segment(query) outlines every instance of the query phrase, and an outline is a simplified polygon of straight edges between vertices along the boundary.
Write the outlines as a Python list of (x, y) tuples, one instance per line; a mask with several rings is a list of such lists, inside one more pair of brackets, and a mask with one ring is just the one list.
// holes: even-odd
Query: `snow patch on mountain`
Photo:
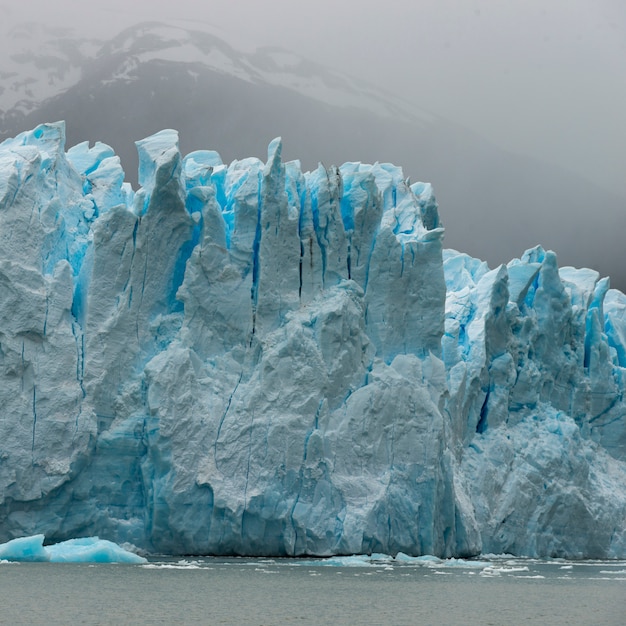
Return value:
[(3, 80), (0, 90), (0, 113), (29, 113), (47, 99), (65, 91), (93, 72), (94, 68), (112, 64), (102, 82), (132, 81), (138, 67), (153, 62), (162, 62), (200, 66), (204, 69), (228, 75), (252, 83), (260, 83), (288, 89), (326, 104), (355, 107), (386, 117), (395, 117), (424, 125), (434, 118), (397, 98), (385, 96), (372, 87), (339, 73), (311, 62), (293, 53), (276, 48), (263, 48), (254, 53), (239, 52), (212, 34), (154, 23), (137, 24), (107, 42), (86, 39), (83, 35), (77, 36), (68, 29), (48, 31), (44, 25), (29, 22), (12, 31), (8, 45), (12, 53), (0, 59), (0, 76)]

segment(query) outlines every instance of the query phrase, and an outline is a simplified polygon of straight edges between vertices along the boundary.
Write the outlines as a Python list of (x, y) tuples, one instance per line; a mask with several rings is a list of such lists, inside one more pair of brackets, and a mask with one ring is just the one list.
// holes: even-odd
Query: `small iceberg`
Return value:
[(44, 534), (15, 539), (0, 545), (0, 560), (8, 561), (29, 562), (43, 562), (50, 561), (50, 556), (48, 551), (43, 546)]
[(42, 545), (45, 538), (43, 534), (15, 539), (0, 545), (0, 561), (29, 562), (78, 563), (123, 563), (140, 564), (147, 563), (146, 559), (110, 541), (92, 537), (74, 539), (47, 546)]

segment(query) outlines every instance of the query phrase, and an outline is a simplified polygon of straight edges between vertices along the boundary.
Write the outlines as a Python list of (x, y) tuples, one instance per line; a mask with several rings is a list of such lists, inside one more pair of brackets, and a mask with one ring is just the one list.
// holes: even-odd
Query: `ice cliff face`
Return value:
[(163, 553), (269, 554), (278, 555), (380, 552), (452, 556), (487, 551), (534, 555), (626, 556), (625, 378), (626, 358), (626, 298), (591, 270), (558, 269), (554, 255), (539, 248), (495, 271), (461, 253), (442, 250), (442, 229), (430, 185), (408, 183), (397, 166), (351, 163), (303, 174), (297, 162), (282, 163), (280, 141), (270, 143), (266, 164), (254, 158), (223, 165), (217, 152), (201, 151), (181, 157), (175, 131), (164, 131), (138, 143), (141, 189), (133, 192), (113, 151), (103, 144), (81, 144), (65, 152), (63, 124), (47, 124), (0, 144), (0, 541), (43, 532), (52, 541), (95, 534)]

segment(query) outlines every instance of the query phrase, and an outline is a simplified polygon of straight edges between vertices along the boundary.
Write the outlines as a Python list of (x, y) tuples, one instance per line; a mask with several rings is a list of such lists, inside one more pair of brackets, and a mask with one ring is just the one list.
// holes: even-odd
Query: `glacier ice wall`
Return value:
[(79, 535), (97, 535), (162, 553), (277, 555), (383, 552), (450, 556), (492, 552), (568, 556), (626, 556), (626, 487), (625, 444), (626, 298), (591, 270), (559, 269), (554, 254), (538, 248), (495, 270), (460, 253), (442, 249), (443, 230), (430, 184), (408, 182), (395, 165), (350, 163), (303, 174), (297, 162), (282, 163), (280, 140), (271, 142), (266, 163), (250, 158), (224, 165), (216, 152), (200, 151), (181, 157), (176, 131), (163, 131), (138, 143), (140, 190), (133, 192), (111, 147), (84, 143), (65, 151), (63, 123), (42, 125), (0, 145), (0, 541), (43, 533), (53, 542)]

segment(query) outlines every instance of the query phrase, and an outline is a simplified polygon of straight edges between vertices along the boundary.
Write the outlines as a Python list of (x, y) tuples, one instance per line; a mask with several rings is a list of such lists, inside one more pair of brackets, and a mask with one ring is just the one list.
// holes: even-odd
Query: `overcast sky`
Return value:
[(278, 45), (371, 82), (415, 102), (419, 106), (467, 126), (507, 149), (535, 156), (577, 172), (626, 197), (626, 2), (620, 0), (317, 0), (305, 3), (294, 0), (236, 0), (232, 2), (204, 0), (109, 0), (105, 3), (88, 4), (80, 0), (30, 0), (23, 2), (0, 0), (3, 29), (28, 19), (83, 29), (90, 36), (107, 37), (134, 23), (148, 19), (210, 30), (241, 49), (267, 45)]

